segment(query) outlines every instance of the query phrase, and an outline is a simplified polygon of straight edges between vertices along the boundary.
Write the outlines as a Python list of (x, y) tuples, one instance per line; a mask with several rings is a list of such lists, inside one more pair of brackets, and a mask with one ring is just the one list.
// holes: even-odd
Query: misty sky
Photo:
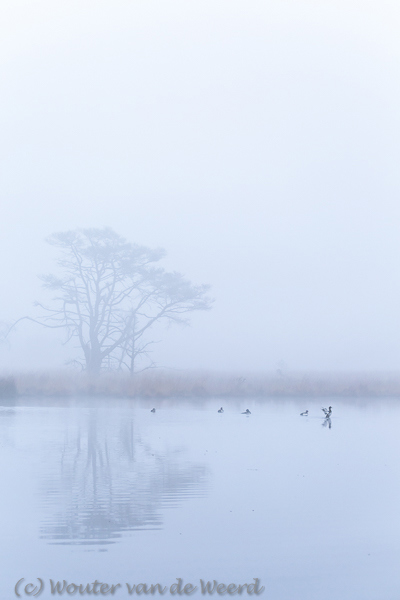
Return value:
[[(43, 241), (50, 233), (81, 227), (111, 227), (134, 243), (167, 249), (166, 268), (179, 270), (195, 283), (210, 283), (216, 301), (212, 312), (194, 315), (190, 329), (172, 328), (157, 334), (163, 343), (157, 345), (154, 360), (168, 367), (237, 370), (275, 370), (282, 360), (288, 370), (388, 370), (400, 368), (400, 204), (399, 200), (400, 4), (394, 1), (217, 0), (183, 1), (3, 0), (0, 7), (1, 155), (0, 320), (7, 321), (34, 312), (33, 301), (48, 298), (36, 276), (53, 270), (55, 251)], [(60, 335), (29, 325), (20, 327), (7, 346), (0, 347), (0, 369), (58, 367), (74, 353), (60, 346)]]

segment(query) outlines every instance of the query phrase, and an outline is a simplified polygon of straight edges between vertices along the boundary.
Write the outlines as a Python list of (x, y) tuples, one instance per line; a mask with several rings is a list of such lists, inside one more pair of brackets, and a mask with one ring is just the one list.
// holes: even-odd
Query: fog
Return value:
[[(399, 5), (393, 1), (215, 1), (190, 2), (176, 1), (66, 2), (3, 0), (0, 10), (1, 130), (0, 321), (8, 322), (34, 312), (33, 301), (50, 299), (36, 276), (55, 271), (56, 250), (44, 242), (51, 233), (79, 228), (110, 226), (130, 242), (166, 249), (165, 269), (179, 271), (196, 284), (210, 284), (215, 302), (211, 311), (193, 314), (191, 327), (156, 329), (153, 360), (164, 367), (241, 371), (275, 370), (279, 364), (290, 370), (396, 370), (400, 360), (400, 281), (397, 266), (400, 249), (399, 162)], [(31, 324), (21, 324), (0, 350), (1, 370), (56, 368), (75, 355), (73, 348), (62, 346), (63, 336)]]

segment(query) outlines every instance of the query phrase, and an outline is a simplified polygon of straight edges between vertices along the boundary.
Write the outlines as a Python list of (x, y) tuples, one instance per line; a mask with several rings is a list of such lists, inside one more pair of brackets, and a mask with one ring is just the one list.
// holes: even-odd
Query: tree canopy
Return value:
[(151, 340), (145, 335), (156, 322), (181, 323), (188, 322), (188, 314), (194, 311), (211, 309), (212, 299), (207, 295), (209, 285), (194, 285), (177, 272), (167, 272), (157, 264), (165, 253), (160, 249), (154, 250), (128, 242), (110, 228), (100, 229), (83, 229), (54, 234), (46, 241), (60, 250), (60, 257), (58, 261), (59, 273), (47, 275), (41, 278), (46, 289), (55, 293), (50, 305), (36, 303), (41, 313), (34, 321), (51, 328), (65, 328), (67, 335), (67, 342), (75, 340), (82, 353), (76, 359), (88, 372), (96, 374), (103, 369), (128, 369), (131, 373), (135, 373), (137, 360), (147, 353)]

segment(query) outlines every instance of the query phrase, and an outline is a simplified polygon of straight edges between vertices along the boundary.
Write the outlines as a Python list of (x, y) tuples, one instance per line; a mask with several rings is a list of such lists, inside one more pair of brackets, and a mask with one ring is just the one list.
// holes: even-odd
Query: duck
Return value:
[(300, 416), (308, 416), (308, 412), (310, 411), (307, 410), (305, 411), (301, 413), (300, 412)]
[(218, 411), (218, 413), (223, 413), (224, 411), (222, 406)]
[(241, 414), (250, 415), (251, 413), (249, 409), (246, 409), (246, 411), (241, 413)]
[(151, 410), (152, 413), (155, 413), (156, 411), (155, 407), (154, 409), (153, 407)]
[(324, 408), (322, 408), (323, 413), (324, 411), (325, 417), (330, 417), (330, 416), (332, 412), (332, 408), (330, 405), (328, 409)]

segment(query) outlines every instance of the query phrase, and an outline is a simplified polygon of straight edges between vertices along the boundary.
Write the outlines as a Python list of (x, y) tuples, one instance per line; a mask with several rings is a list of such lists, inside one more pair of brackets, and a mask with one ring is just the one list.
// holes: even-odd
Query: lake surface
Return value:
[[(191, 595), (200, 597), (200, 579), (229, 584), (253, 583), (256, 577), (265, 588), (259, 596), (263, 600), (398, 600), (400, 596), (400, 400), (353, 400), (309, 401), (273, 400), (251, 401), (223, 400), (224, 414), (216, 413), (222, 401), (114, 401), (32, 399), (19, 406), (0, 406), (1, 552), (0, 599), (15, 599), (14, 585), (24, 577), (18, 590), (24, 598), (23, 586), (41, 577), (45, 587), (39, 598), (60, 597), (51, 593), (50, 580), (78, 584), (97, 582), (120, 583), (112, 598), (130, 598), (126, 584), (157, 584), (169, 588), (178, 578), (199, 588)], [(324, 421), (320, 406), (333, 404), (331, 423)], [(110, 593), (87, 596), (77, 593), (75, 597), (111, 597)], [(252, 416), (239, 414), (248, 407)], [(308, 407), (309, 417), (298, 415)], [(154, 403), (156, 414), (149, 412)], [(240, 597), (249, 597), (245, 589)]]

